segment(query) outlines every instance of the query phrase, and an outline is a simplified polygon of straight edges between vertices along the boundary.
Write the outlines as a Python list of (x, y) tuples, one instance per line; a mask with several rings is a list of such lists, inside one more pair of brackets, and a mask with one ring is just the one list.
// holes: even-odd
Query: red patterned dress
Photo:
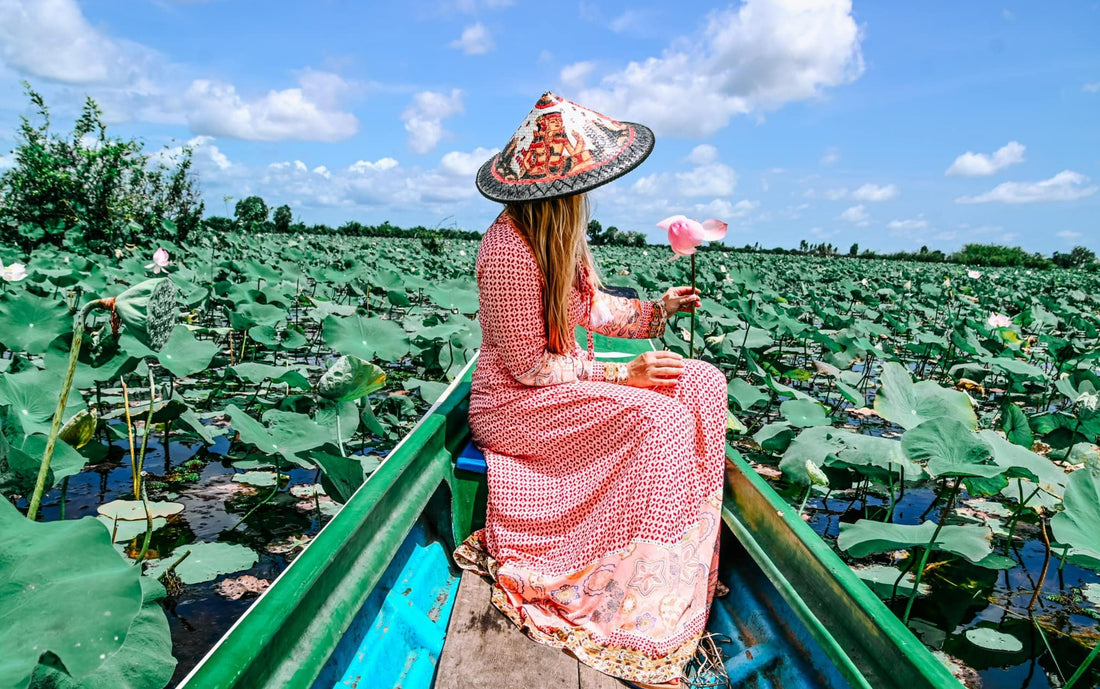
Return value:
[[(677, 678), (703, 632), (715, 586), (724, 460), (727, 393), (725, 375), (707, 363), (689, 359), (676, 385), (641, 389), (603, 381), (603, 365), (576, 344), (568, 355), (549, 354), (541, 305), (541, 272), (523, 237), (504, 212), (485, 233), (476, 262), (483, 344), (473, 378), (469, 422), (475, 443), (483, 450), (488, 466), (488, 523), (455, 550), (459, 566), (493, 578), (492, 603), (536, 641), (565, 649), (596, 670), (630, 680), (656, 684)], [(665, 325), (661, 303), (627, 299), (575, 286), (570, 307), (571, 322), (610, 336), (642, 338), (659, 336)]]

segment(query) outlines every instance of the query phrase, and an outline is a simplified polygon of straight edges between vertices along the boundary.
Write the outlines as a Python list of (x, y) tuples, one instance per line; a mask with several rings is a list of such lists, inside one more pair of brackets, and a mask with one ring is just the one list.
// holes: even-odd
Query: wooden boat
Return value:
[[(531, 642), (489, 603), (487, 582), (457, 569), (449, 558), (454, 545), (483, 523), (486, 492), (484, 475), (461, 468), (477, 458), (469, 443), (467, 408), (472, 361), (375, 473), (182, 682), (187, 689), (313, 689), (383, 687), (421, 688), (622, 687), (620, 682), (579, 665), (562, 652)], [(739, 455), (729, 451), (720, 576), (732, 593), (714, 602), (709, 629), (729, 637), (727, 666), (733, 687), (915, 689), (962, 686)], [(596, 336), (598, 356), (630, 358), (652, 346), (646, 341), (611, 340)]]

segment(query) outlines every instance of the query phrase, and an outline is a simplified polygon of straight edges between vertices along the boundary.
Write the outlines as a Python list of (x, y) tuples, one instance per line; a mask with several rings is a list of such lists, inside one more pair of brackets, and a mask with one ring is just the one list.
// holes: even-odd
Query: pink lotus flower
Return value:
[(8, 282), (17, 282), (22, 280), (28, 276), (24, 264), (15, 262), (5, 266), (0, 261), (0, 269), (3, 279)]
[(676, 256), (686, 256), (691, 255), (695, 252), (695, 248), (705, 241), (714, 241), (722, 239), (726, 234), (728, 227), (727, 223), (714, 219), (709, 219), (701, 223), (681, 215), (675, 215), (658, 222), (657, 226), (667, 231), (670, 245)]
[(169, 255), (167, 251), (160, 246), (153, 255), (153, 263), (145, 265), (145, 269), (153, 268), (154, 275), (163, 272), (168, 272), (165, 270), (169, 262)]
[(1012, 319), (1006, 315), (994, 313), (992, 313), (987, 320), (988, 325), (993, 328), (1004, 328), (1011, 327), (1013, 323)]
[(973, 279), (978, 279), (982, 277), (982, 272), (975, 270), (968, 270), (967, 273), (968, 278)]

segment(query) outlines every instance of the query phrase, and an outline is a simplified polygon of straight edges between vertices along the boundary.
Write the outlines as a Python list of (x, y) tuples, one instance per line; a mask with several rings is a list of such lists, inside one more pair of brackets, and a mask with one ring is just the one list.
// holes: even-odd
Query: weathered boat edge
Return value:
[(852, 571), (820, 537), (737, 452), (727, 446), (727, 488), (723, 505), (723, 520), (852, 685), (872, 689), (889, 686), (911, 689), (963, 689), (961, 683)]
[(451, 458), (454, 444), (465, 439), (453, 430), (465, 422), (465, 410), (457, 406), (466, 398), (475, 357), (396, 447), (373, 475), (361, 486), (335, 516), (178, 685), (179, 689), (212, 689), (277, 686), (288, 689), (310, 687), (342, 635), (414, 525), (429, 497), (444, 483), (453, 479)]

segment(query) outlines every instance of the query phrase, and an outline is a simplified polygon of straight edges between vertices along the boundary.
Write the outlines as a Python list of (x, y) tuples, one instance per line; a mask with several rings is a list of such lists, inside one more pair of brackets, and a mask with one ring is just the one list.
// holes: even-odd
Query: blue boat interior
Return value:
[[(429, 503), (316, 681), (313, 689), (354, 689), (368, 687), (432, 688), (462, 573), (454, 566), (442, 528), (431, 519), (433, 503)], [(729, 595), (714, 601), (708, 628), (723, 639), (721, 646), (732, 687), (748, 689), (843, 689), (851, 687), (764, 573), (727, 528), (722, 531), (720, 578), (730, 589)], [(485, 459), (472, 443), (463, 449), (458, 460), (458, 469), (484, 481)], [(535, 643), (516, 628), (515, 643)], [(436, 505), (449, 500), (443, 487), (433, 499)]]

